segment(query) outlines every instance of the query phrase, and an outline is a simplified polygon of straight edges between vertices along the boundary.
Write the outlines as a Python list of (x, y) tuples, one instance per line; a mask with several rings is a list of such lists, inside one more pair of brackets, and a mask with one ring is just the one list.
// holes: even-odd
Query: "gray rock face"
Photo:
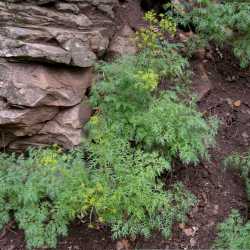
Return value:
[(117, 0), (0, 0), (0, 125), (0, 148), (4, 147), (14, 150), (22, 150), (31, 145), (48, 145), (56, 143), (68, 148), (78, 145), (81, 140), (82, 128), (90, 116), (91, 111), (86, 102), (86, 91), (90, 87), (92, 79), (92, 72), (91, 68), (97, 59), (104, 54), (109, 46), (109, 40), (113, 37), (116, 28), (114, 20), (115, 16), (114, 9)]

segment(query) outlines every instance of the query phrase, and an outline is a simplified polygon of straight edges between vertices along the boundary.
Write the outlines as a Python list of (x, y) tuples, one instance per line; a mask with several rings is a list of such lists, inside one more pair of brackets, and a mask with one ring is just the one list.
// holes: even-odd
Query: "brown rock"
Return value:
[[(22, 5), (19, 0), (0, 0), (0, 8), (1, 18), (0, 23), (1, 27), (0, 34), (0, 57), (9, 58), (16, 60), (26, 60), (65, 64), (83, 67), (89, 67), (93, 65), (98, 55), (108, 48), (108, 41), (114, 33), (115, 29), (114, 14), (113, 9), (116, 4), (116, 0), (79, 0), (75, 1), (67, 0), (63, 0), (59, 2), (55, 0), (45, 1), (27, 0), (22, 1)], [(59, 33), (67, 34), (62, 44)], [(90, 42), (90, 37), (95, 45), (94, 52)], [(46, 3), (52, 3), (47, 6)], [(104, 43), (100, 42), (103, 39)], [(97, 41), (92, 40), (97, 39)]]
[(189, 236), (193, 236), (194, 232), (192, 228), (187, 228), (183, 229), (183, 231), (184, 232), (186, 236), (191, 237)]
[(9, 105), (28, 107), (36, 107), (44, 105), (49, 106), (73, 106), (80, 103), (85, 94), (87, 88), (91, 85), (92, 77), (91, 69), (72, 68), (71, 71), (64, 67), (59, 67), (47, 66), (31, 63), (27, 64), (23, 63), (9, 63), (1, 60), (0, 65), (0, 97), (6, 99)]
[(89, 68), (84, 69), (80, 68), (73, 68), (69, 71), (65, 66), (48, 66), (32, 63), (27, 64), (23, 63), (10, 63), (3, 60), (0, 63), (0, 147), (8, 147), (14, 150), (22, 150), (31, 145), (48, 145), (58, 143), (66, 148), (70, 148), (79, 144), (81, 140), (82, 128), (83, 124), (86, 123), (91, 113), (91, 111), (87, 104), (82, 102), (85, 97), (86, 89), (91, 85), (92, 77), (92, 70)]
[(117, 241), (116, 246), (116, 250), (131, 250), (130, 244), (129, 244), (128, 240), (124, 239), (123, 239), (119, 241)]
[(45, 107), (32, 108), (18, 109), (8, 108), (0, 110), (0, 126), (9, 125), (13, 125), (18, 124), (19, 128), (21, 126), (28, 126), (47, 121), (53, 118), (58, 112), (58, 108), (50, 107)]
[(91, 114), (91, 110), (85, 102), (81, 104), (77, 105), (74, 107), (65, 109), (59, 113), (51, 120), (44, 124), (44, 125), (34, 136), (24, 137), (16, 140), (9, 145), (9, 148), (16, 151), (22, 151), (30, 145), (37, 146), (47, 146), (53, 144), (58, 144), (62, 146), (67, 149), (69, 149), (75, 146), (79, 145), (82, 139), (82, 130), (83, 126), (88, 120)]
[(134, 36), (135, 34), (131, 28), (127, 25), (125, 25), (120, 31), (113, 39), (111, 42), (108, 52), (109, 52), (110, 56), (114, 56), (131, 55), (135, 54), (137, 51), (136, 45), (134, 41)]

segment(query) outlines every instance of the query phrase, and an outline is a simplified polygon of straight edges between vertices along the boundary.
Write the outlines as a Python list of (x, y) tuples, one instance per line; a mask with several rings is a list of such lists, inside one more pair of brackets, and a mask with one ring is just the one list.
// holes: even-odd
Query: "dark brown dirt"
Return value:
[(206, 69), (213, 84), (213, 88), (209, 96), (200, 102), (200, 109), (208, 115), (215, 115), (220, 118), (222, 124), (219, 130), (217, 153), (222, 156), (227, 155), (233, 151), (241, 152), (247, 150), (250, 144), (250, 69), (240, 70), (236, 61), (227, 49), (222, 55), (221, 52), (214, 52), (213, 61), (206, 63)]
[[(177, 180), (182, 181), (187, 188), (197, 196), (197, 204), (188, 215), (188, 221), (184, 224), (178, 224), (174, 226), (172, 239), (168, 241), (164, 240), (159, 233), (155, 233), (149, 240), (137, 239), (130, 242), (131, 249), (208, 249), (211, 245), (216, 237), (216, 228), (217, 224), (225, 219), (233, 208), (240, 210), (243, 215), (247, 216), (247, 202), (244, 185), (238, 174), (231, 171), (224, 171), (222, 167), (222, 160), (228, 155), (235, 151), (242, 152), (248, 150), (250, 142), (250, 70), (240, 70), (235, 59), (227, 50), (221, 52), (214, 49), (208, 60), (194, 60), (193, 65), (194, 68), (202, 62), (212, 83), (212, 87), (209, 92), (199, 103), (200, 110), (207, 116), (214, 115), (220, 119), (221, 123), (217, 139), (217, 146), (211, 150), (211, 160), (208, 162), (204, 162), (197, 166), (193, 166), (185, 167), (178, 164), (171, 178), (166, 177), (166, 183)], [(107, 229), (90, 229), (86, 226), (75, 222), (71, 227), (69, 236), (60, 240), (57, 250), (106, 250), (119, 249), (117, 242), (111, 241), (111, 232)], [(0, 236), (0, 250), (25, 250), (25, 244), (23, 233), (13, 226), (9, 226)]]
[[(197, 204), (188, 215), (187, 223), (174, 226), (172, 239), (169, 241), (164, 240), (159, 234), (156, 234), (148, 240), (138, 240), (135, 245), (137, 249), (208, 249), (213, 243), (216, 237), (216, 226), (226, 218), (232, 209), (237, 209), (241, 212), (243, 216), (248, 217), (248, 212), (247, 201), (244, 184), (238, 174), (231, 171), (224, 171), (222, 162), (224, 158), (234, 152), (243, 152), (249, 149), (250, 139), (250, 69), (244, 70), (240, 69), (236, 60), (227, 49), (220, 51), (213, 48), (208, 59), (197, 59), (192, 62), (193, 71), (197, 73), (197, 69), (202, 63), (212, 84), (211, 88), (199, 103), (199, 107), (204, 116), (217, 116), (221, 122), (217, 138), (217, 144), (215, 148), (211, 150), (211, 158), (209, 162), (203, 162), (198, 166), (185, 167), (178, 164), (172, 177), (175, 180), (182, 181), (189, 190), (196, 195), (198, 202)], [(165, 180), (169, 183), (169, 175)], [(201, 79), (198, 75), (193, 77)]]
[(138, 241), (137, 248), (142, 249), (150, 249), (154, 248), (161, 249), (208, 249), (211, 245), (216, 237), (216, 225), (227, 217), (232, 208), (239, 209), (241, 212), (246, 213), (246, 200), (243, 185), (238, 176), (228, 172), (224, 174), (219, 163), (209, 163), (208, 165), (204, 164), (194, 167), (179, 167), (176, 172), (175, 179), (182, 181), (189, 190), (196, 195), (198, 202), (188, 215), (188, 221), (184, 224), (178, 224), (174, 226), (173, 236), (170, 241), (164, 241), (160, 235), (156, 235), (147, 241)]
[[(111, 234), (109, 230), (103, 228), (99, 230), (95, 229), (91, 229), (79, 222), (75, 222), (70, 228), (69, 236), (65, 238), (60, 240), (57, 249), (64, 250), (111, 250), (116, 249), (115, 244), (111, 239)], [(0, 250), (25, 250), (25, 243), (24, 236), (23, 232), (17, 229), (15, 224), (11, 228), (7, 228), (4, 236), (2, 238), (0, 234)]]

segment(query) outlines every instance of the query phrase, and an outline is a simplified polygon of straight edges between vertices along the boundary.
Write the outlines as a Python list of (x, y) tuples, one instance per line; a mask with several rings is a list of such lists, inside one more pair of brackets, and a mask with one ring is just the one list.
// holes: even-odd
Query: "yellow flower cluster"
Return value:
[(136, 34), (136, 39), (137, 45), (139, 49), (143, 49), (147, 48), (153, 51), (154, 49), (155, 51), (158, 47), (158, 42), (160, 38), (161, 40), (161, 33), (158, 32), (151, 27), (152, 28), (143, 28), (139, 30)]
[(166, 16), (162, 15), (162, 18), (159, 23), (160, 29), (165, 32), (169, 32), (171, 35), (175, 35), (176, 31), (176, 24), (171, 17)]
[(138, 48), (141, 49), (145, 49), (145, 48), (149, 49), (153, 51), (157, 50), (159, 48), (159, 44), (164, 38), (165, 33), (168, 33), (172, 35), (175, 35), (176, 31), (176, 24), (171, 17), (167, 16), (168, 15), (160, 14), (158, 17), (156, 12), (154, 11), (150, 11), (145, 14), (144, 19), (148, 22), (149, 26), (146, 28), (142, 28), (136, 33), (136, 37), (135, 39), (137, 43)]
[(41, 165), (45, 167), (48, 166), (52, 166), (57, 164), (58, 160), (58, 152), (56, 151), (49, 151), (51, 152), (46, 152), (39, 157), (38, 161)]
[(157, 25), (158, 21), (156, 12), (152, 10), (147, 12), (146, 11), (144, 18), (145, 22), (146, 21), (151, 25)]
[(97, 125), (99, 122), (99, 117), (96, 115), (95, 115), (91, 117), (90, 122), (92, 125)]
[(153, 91), (157, 86), (159, 81), (159, 77), (153, 70), (152, 70), (145, 71), (139, 71), (136, 75), (136, 77), (137, 81), (136, 86), (142, 89), (144, 89), (149, 91)]

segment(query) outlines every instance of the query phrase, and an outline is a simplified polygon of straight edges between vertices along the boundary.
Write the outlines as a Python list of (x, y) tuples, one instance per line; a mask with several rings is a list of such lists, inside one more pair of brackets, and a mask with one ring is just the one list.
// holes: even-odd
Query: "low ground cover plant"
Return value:
[[(108, 176), (112, 176), (112, 182), (116, 180), (123, 180), (118, 176), (122, 172), (127, 172), (129, 176), (125, 180), (136, 185), (126, 193), (134, 195), (136, 201), (143, 207), (147, 208), (146, 202), (150, 196), (143, 197), (145, 192), (151, 194), (151, 201), (155, 199), (154, 209), (150, 209), (151, 213), (143, 213), (138, 217), (143, 219), (139, 227), (138, 218), (134, 219), (136, 203), (131, 206), (129, 202), (127, 206), (132, 213), (126, 211), (127, 217), (118, 220), (122, 223), (112, 228), (116, 236), (130, 236), (136, 234), (147, 236), (155, 229), (160, 230), (164, 236), (170, 236), (172, 222), (182, 219), (184, 214), (180, 211), (186, 211), (192, 202), (189, 195), (182, 189), (181, 193), (186, 195), (179, 200), (180, 194), (175, 197), (176, 207), (172, 210), (166, 199), (170, 193), (159, 179), (160, 175), (166, 171), (171, 171), (172, 160), (178, 158), (184, 163), (198, 163), (200, 159), (207, 157), (207, 148), (213, 144), (218, 123), (213, 119), (205, 121), (197, 110), (195, 104), (190, 100), (181, 100), (176, 92), (164, 90), (160, 91), (157, 87), (163, 77), (173, 81), (177, 84), (183, 81), (187, 62), (172, 46), (158, 39), (153, 48), (151, 44), (144, 43), (144, 49), (137, 56), (129, 56), (118, 59), (112, 63), (104, 63), (98, 66), (99, 80), (92, 89), (90, 101), (93, 108), (96, 112), (87, 125), (88, 133), (88, 138), (85, 144), (89, 162), (91, 162), (91, 168), (108, 172)], [(163, 194), (162, 199), (151, 192), (157, 188), (158, 195)], [(172, 211), (179, 211), (180, 217), (176, 217)], [(148, 187), (145, 191), (145, 182)]]
[(184, 189), (182, 185), (177, 183), (165, 191), (162, 183), (155, 183), (155, 177), (166, 165), (161, 158), (154, 154), (142, 154), (138, 151), (133, 154), (128, 154), (124, 147), (124, 151), (117, 151), (117, 164), (112, 168), (95, 168), (87, 167), (83, 159), (84, 155), (82, 151), (77, 150), (64, 154), (55, 149), (30, 150), (27, 157), (16, 157), (4, 154), (0, 155), (0, 228), (14, 218), (20, 228), (24, 230), (28, 248), (43, 247), (56, 247), (58, 237), (67, 235), (69, 224), (78, 217), (93, 227), (99, 224), (105, 224), (111, 226), (114, 238), (125, 236), (135, 236), (139, 234), (149, 236), (151, 230), (160, 229), (166, 236), (170, 236), (172, 221), (183, 220), (188, 209), (194, 203), (194, 197)]
[[(250, 249), (250, 223), (244, 221), (239, 212), (233, 209), (228, 219), (224, 223), (219, 224), (218, 229), (218, 236), (214, 246), (215, 249), (234, 249), (238, 250), (243, 249)], [(248, 196), (248, 200), (250, 197), (250, 154), (249, 152), (242, 154), (235, 153), (225, 159), (224, 164), (226, 168), (231, 168), (237, 170), (245, 181), (246, 189)]]
[(218, 230), (218, 237), (213, 247), (215, 249), (225, 249), (236, 250), (249, 249), (250, 247), (250, 223), (243, 223), (242, 217), (241, 216), (238, 211), (234, 210), (233, 210), (231, 214), (227, 220), (219, 225)]
[(250, 198), (250, 152), (245, 152), (247, 153), (239, 154), (240, 153), (235, 153), (231, 155), (225, 159), (224, 164), (225, 168), (229, 168), (234, 169), (238, 171), (245, 182), (247, 194), (249, 195), (249, 200)]
[[(216, 121), (213, 119), (205, 121), (200, 113), (196, 110), (194, 102), (186, 103), (180, 100), (174, 92), (170, 91), (163, 91), (156, 96), (154, 93), (158, 83), (147, 78), (150, 74), (155, 79), (160, 79), (161, 69), (162, 65), (157, 65), (159, 61), (155, 60), (155, 65), (143, 66), (144, 74), (140, 76), (141, 68), (141, 57), (130, 57), (121, 59), (111, 64), (104, 64), (101, 71), (105, 78), (93, 88), (91, 100), (92, 104), (98, 111), (88, 125), (90, 133), (90, 137), (94, 142), (100, 142), (105, 139), (106, 135), (111, 133), (123, 140), (131, 142), (131, 144), (149, 152), (156, 151), (169, 162), (178, 155), (185, 163), (197, 163), (200, 157), (206, 156), (208, 146), (214, 143), (214, 136), (216, 132)], [(114, 69), (116, 73), (113, 78), (111, 73), (109, 72)], [(152, 71), (154, 67), (160, 71)], [(166, 73), (169, 69), (161, 71)], [(111, 140), (106, 140), (113, 144)], [(95, 143), (94, 147), (99, 144)], [(169, 79), (172, 76), (168, 75)], [(148, 87), (148, 84), (153, 84)]]
[[(204, 45), (208, 42), (215, 42), (217, 45), (222, 47), (226, 44), (231, 46), (236, 57), (238, 57), (240, 61), (240, 65), (243, 67), (247, 67), (250, 62), (250, 5), (248, 1), (228, 1), (196, 0), (194, 5), (188, 13), (185, 13), (181, 7), (173, 6), (176, 19), (180, 25), (193, 26), (196, 32), (199, 36), (198, 39), (199, 43)], [(194, 42), (190, 44), (194, 45)]]

